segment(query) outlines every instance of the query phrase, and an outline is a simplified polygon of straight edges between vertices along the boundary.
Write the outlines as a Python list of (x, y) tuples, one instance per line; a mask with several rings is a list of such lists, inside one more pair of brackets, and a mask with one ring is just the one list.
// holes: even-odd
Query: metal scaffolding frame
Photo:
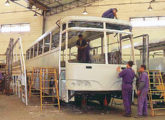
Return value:
[(161, 114), (156, 114), (156, 112), (159, 113), (156, 111), (165, 110), (165, 107), (162, 105), (159, 104), (162, 103), (164, 104), (165, 100), (165, 85), (163, 80), (162, 75), (160, 71), (161, 70), (148, 70), (150, 71), (146, 71), (148, 72), (149, 82), (149, 94), (148, 92), (150, 106), (151, 110), (151, 114), (152, 116), (159, 115)]
[(33, 96), (40, 96), (40, 103), (41, 111), (42, 111), (44, 106), (52, 106), (57, 105), (59, 110), (60, 110), (60, 106), (59, 91), (59, 87), (57, 77), (57, 72), (55, 68), (33, 68), (32, 73), (29, 72), (29, 98), (31, 98)]
[[(26, 73), (26, 69), (24, 57), (22, 44), (22, 40), (23, 39), (19, 38), (14, 42), (14, 40), (12, 37), (10, 40), (9, 46), (6, 51), (6, 58), (7, 64), (6, 71), (7, 76), (5, 82), (5, 90), (8, 95), (12, 94), (12, 92), (19, 96), (20, 99), (21, 97), (22, 102), (23, 102), (27, 105), (28, 105), (27, 94), (27, 86)], [(12, 88), (11, 86), (12, 84)], [(11, 91), (12, 90), (14, 91)]]

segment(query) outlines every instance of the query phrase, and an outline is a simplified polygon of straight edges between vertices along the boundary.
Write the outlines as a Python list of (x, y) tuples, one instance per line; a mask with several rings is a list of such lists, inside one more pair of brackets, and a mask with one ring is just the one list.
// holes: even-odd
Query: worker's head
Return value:
[(117, 8), (113, 8), (113, 12), (115, 15), (118, 11)]
[(131, 68), (133, 65), (133, 61), (128, 61), (127, 66), (127, 68)]
[(81, 34), (77, 37), (79, 37), (79, 40), (83, 40), (83, 35)]
[(146, 65), (141, 65), (139, 69), (139, 72), (144, 72), (146, 69)]

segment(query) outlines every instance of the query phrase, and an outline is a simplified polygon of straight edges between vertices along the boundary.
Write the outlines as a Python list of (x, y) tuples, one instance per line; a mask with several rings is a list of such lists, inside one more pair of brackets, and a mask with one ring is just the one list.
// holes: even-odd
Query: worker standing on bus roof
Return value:
[(117, 8), (112, 8), (103, 13), (102, 17), (105, 18), (118, 19), (117, 16), (117, 12), (118, 12)]
[(131, 117), (131, 110), (132, 96), (133, 80), (135, 76), (135, 73), (132, 68), (133, 64), (133, 61), (129, 61), (127, 64), (127, 68), (122, 71), (121, 70), (120, 66), (119, 68), (118, 66), (117, 71), (120, 72), (119, 75), (119, 77), (123, 78), (122, 79), (122, 97), (125, 110), (125, 112), (124, 116), (127, 117)]
[(80, 34), (78, 37), (79, 37), (79, 41), (78, 39), (76, 44), (78, 48), (78, 54), (77, 58), (79, 62), (84, 63), (86, 62), (86, 56), (87, 58), (86, 51), (86, 47), (88, 46), (86, 40), (83, 39), (83, 35)]
[(137, 87), (138, 91), (137, 93), (138, 97), (138, 115), (134, 117), (139, 118), (145, 116), (147, 116), (147, 96), (149, 88), (149, 81), (147, 72), (145, 72), (146, 68), (146, 67), (145, 65), (141, 65), (140, 69), (139, 70), (140, 74), (141, 73), (138, 83), (139, 83), (138, 85), (138, 89)]

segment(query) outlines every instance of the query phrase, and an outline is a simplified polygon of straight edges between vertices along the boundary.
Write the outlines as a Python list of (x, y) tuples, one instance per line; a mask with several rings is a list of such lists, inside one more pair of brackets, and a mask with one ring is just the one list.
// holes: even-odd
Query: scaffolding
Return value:
[(40, 89), (40, 82), (39, 78), (40, 72), (40, 68), (33, 68), (33, 70), (32, 71), (28, 71), (28, 77), (29, 91), (29, 99), (33, 96), (40, 96), (40, 91), (39, 93)]
[[(57, 76), (57, 72), (55, 68), (33, 68), (31, 76), (31, 79), (29, 79), (29, 99), (32, 96), (37, 96), (35, 95), (39, 96), (38, 95), (40, 96), (40, 101), (41, 111), (43, 110), (43, 106), (53, 106), (57, 105), (59, 110), (60, 110), (60, 105), (59, 94), (58, 83)], [(39, 95), (38, 93), (39, 91)]]
[(162, 77), (160, 70), (150, 70), (148, 71), (149, 83), (149, 99), (151, 110), (151, 115), (154, 116), (155, 116), (155, 112), (161, 110), (165, 110), (165, 87)]
[(5, 55), (6, 53), (6, 62), (7, 60), (6, 71), (5, 88), (6, 94), (8, 94), (9, 95), (14, 93), (14, 94), (18, 95), (18, 96), (22, 101), (24, 103), (27, 105), (28, 105), (27, 92), (27, 84), (26, 73), (26, 69), (24, 57), (22, 44), (22, 40), (20, 36), (19, 38), (14, 41), (14, 40), (12, 37), (10, 40), (9, 45), (7, 49)]

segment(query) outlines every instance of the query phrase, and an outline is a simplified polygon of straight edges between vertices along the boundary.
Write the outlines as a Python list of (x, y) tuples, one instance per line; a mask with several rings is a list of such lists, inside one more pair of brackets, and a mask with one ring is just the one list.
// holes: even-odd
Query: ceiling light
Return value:
[(10, 4), (9, 0), (8, 0), (5, 2), (5, 6), (10, 6)]
[(37, 17), (38, 16), (36, 12), (35, 11), (34, 17)]
[(83, 15), (87, 15), (88, 13), (86, 9), (86, 7), (84, 7), (84, 11), (82, 13)]
[(153, 11), (151, 10), (153, 9), (150, 2), (148, 9), (149, 11)]

